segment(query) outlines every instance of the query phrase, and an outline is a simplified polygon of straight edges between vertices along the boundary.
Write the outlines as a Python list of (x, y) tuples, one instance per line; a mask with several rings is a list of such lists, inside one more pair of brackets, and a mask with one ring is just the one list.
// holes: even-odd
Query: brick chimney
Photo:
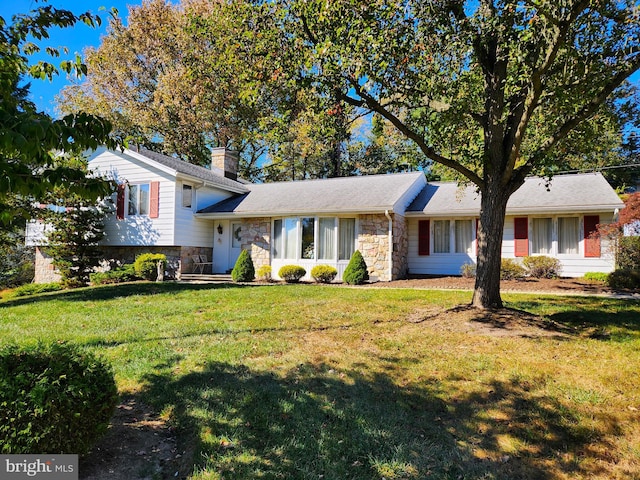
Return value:
[(212, 171), (216, 172), (225, 177), (233, 180), (237, 180), (238, 167), (239, 161), (238, 152), (229, 150), (225, 147), (217, 147), (211, 149), (212, 165)]

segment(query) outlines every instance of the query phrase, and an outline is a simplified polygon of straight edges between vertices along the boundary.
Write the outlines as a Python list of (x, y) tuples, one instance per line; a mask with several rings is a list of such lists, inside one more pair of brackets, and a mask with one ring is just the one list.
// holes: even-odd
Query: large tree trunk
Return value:
[(472, 302), (473, 307), (485, 309), (492, 308), (503, 308), (500, 292), (500, 276), (502, 241), (503, 237), (506, 206), (509, 196), (498, 182), (488, 183), (482, 192), (480, 218), (478, 229), (478, 250), (476, 280)]

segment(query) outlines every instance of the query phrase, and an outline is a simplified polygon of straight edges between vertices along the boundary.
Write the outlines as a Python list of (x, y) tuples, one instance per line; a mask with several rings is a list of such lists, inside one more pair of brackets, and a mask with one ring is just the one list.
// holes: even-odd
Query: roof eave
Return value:
[(396, 213), (393, 206), (383, 206), (379, 207), (357, 210), (337, 210), (333, 209), (329, 210), (297, 211), (293, 210), (283, 211), (272, 211), (268, 212), (262, 211), (258, 211), (216, 212), (206, 213), (197, 211), (194, 215), (201, 218), (224, 219), (225, 218), (247, 218), (299, 216), (309, 215), (310, 216), (327, 215), (346, 216), (344, 215), (382, 214), (386, 211), (391, 211)]

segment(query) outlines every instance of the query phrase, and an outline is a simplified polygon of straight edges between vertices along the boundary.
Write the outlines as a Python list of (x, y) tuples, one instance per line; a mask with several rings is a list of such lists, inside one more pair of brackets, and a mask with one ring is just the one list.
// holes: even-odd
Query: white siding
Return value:
[(231, 196), (229, 192), (204, 186), (199, 188), (185, 180), (184, 183), (193, 185), (195, 193), (192, 208), (186, 208), (182, 206), (182, 182), (178, 182), (176, 186), (177, 194), (175, 200), (175, 209), (176, 213), (175, 224), (175, 239), (176, 245), (207, 247), (213, 248), (214, 242), (213, 238), (215, 225), (217, 225), (214, 220), (208, 219), (196, 218), (193, 214), (199, 210), (219, 202)]
[(169, 246), (176, 245), (174, 235), (175, 195), (175, 180), (171, 174), (158, 168), (151, 167), (123, 153), (104, 150), (92, 158), (89, 165), (92, 171), (98, 174), (108, 175), (120, 183), (127, 181), (132, 184), (159, 181), (159, 218), (150, 218), (146, 216), (127, 216), (122, 220), (116, 219), (115, 210), (116, 194), (113, 195), (114, 205), (114, 213), (107, 218), (105, 228), (106, 237), (101, 244), (112, 246)]
[[(408, 258), (409, 274), (444, 275), (459, 275), (462, 264), (476, 262), (476, 255), (468, 255), (451, 253), (447, 254), (434, 254), (432, 245), (430, 249), (431, 254), (423, 256), (418, 255), (418, 224), (419, 218), (410, 218), (408, 224), (409, 245)], [(601, 257), (591, 258), (584, 256), (584, 240), (582, 236), (584, 215), (579, 215), (580, 221), (580, 234), (579, 253), (575, 255), (553, 255), (561, 261), (562, 267), (561, 275), (569, 277), (581, 277), (587, 272), (609, 272), (614, 270), (614, 261), (611, 249), (604, 238), (601, 242)], [(508, 216), (505, 220), (504, 233), (502, 247), (502, 258), (515, 258), (514, 251), (514, 216)], [(571, 216), (563, 214), (561, 215), (543, 215), (554, 219), (554, 252), (557, 248), (556, 226), (555, 219), (560, 216)], [(601, 223), (607, 223), (613, 221), (612, 214), (601, 212), (599, 214)], [(433, 233), (431, 233), (431, 242), (433, 245)], [(433, 219), (431, 219), (431, 227), (433, 230)], [(534, 216), (526, 216), (530, 219)]]

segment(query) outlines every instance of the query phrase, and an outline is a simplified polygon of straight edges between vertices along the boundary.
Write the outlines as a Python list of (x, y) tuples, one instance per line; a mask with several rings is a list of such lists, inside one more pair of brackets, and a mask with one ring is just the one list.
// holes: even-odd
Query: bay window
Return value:
[(349, 260), (355, 251), (355, 218), (317, 217), (289, 217), (282, 219), (275, 219), (273, 223), (273, 235), (272, 246), (274, 259), (300, 260), (323, 260), (328, 261)]

